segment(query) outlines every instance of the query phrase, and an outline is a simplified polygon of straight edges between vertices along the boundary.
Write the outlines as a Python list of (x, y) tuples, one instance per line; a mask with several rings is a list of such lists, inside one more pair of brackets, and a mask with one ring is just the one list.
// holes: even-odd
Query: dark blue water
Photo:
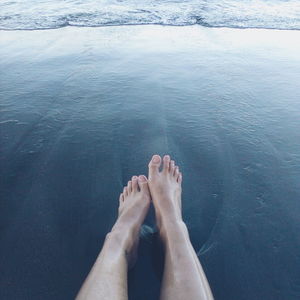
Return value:
[[(0, 154), (0, 215), (0, 266), (0, 299), (73, 299), (100, 250), (105, 236), (116, 219), (119, 192), (133, 174), (146, 174), (148, 161), (153, 153), (170, 154), (180, 166), (183, 173), (183, 210), (193, 244), (207, 275), (216, 299), (228, 300), (237, 299), (295, 300), (300, 298), (300, 222), (299, 186), (300, 178), (300, 62), (295, 41), (300, 35), (281, 32), (271, 34), (267, 32), (190, 28), (175, 29), (166, 28), (125, 27), (116, 29), (73, 30), (69, 29), (47, 32), (34, 32), (2, 33), (2, 46), (0, 52), (1, 143)], [(130, 274), (129, 286), (131, 299), (153, 300), (158, 296), (162, 269), (162, 253), (155, 233), (153, 211), (146, 220), (148, 233), (142, 240), (138, 264)], [(290, 34), (289, 42), (284, 38)]]

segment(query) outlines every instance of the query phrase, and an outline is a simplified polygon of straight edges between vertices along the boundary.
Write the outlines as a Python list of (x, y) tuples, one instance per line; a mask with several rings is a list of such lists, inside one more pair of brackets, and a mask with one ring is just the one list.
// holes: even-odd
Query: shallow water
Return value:
[[(274, 299), (297, 300), (300, 295), (299, 227), (300, 135), (300, 83), (299, 32), (259, 30), (206, 29), (198, 27), (133, 27), (87, 29), (68, 28), (51, 31), (19, 32), (1, 32), (0, 64), (1, 132), (0, 167), (1, 183), (1, 247), (0, 252), (1, 276), (1, 299), (71, 299), (76, 293), (100, 250), (104, 237), (116, 218), (118, 194), (133, 174), (146, 174), (148, 161), (153, 153), (170, 154), (179, 164), (184, 176), (183, 189), (183, 208), (191, 239), (206, 272), (216, 299)], [(141, 243), (140, 258), (136, 267), (130, 274), (130, 299), (155, 299), (159, 292), (159, 279), (161, 275), (161, 253), (154, 234), (146, 234)], [(154, 230), (153, 211), (145, 223)]]

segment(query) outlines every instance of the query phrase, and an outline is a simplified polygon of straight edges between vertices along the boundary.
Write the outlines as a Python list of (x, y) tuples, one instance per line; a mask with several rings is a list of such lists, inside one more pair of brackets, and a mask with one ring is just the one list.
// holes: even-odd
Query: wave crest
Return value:
[(263, 28), (286, 29), (300, 29), (300, 4), (298, 0), (184, 0), (146, 0), (142, 2), (138, 0), (68, 0), (64, 1), (58, 0), (17, 0), (13, 1), (5, 0), (0, 2), (0, 28), (7, 30), (28, 30), (57, 28), (67, 26), (75, 26), (92, 27), (101, 26), (155, 24), (181, 26), (198, 24), (211, 27)]

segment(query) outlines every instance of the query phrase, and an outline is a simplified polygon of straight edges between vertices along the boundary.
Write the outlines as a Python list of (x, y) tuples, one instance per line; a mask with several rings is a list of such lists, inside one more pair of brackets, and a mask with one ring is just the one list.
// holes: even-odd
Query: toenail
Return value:
[(145, 182), (146, 181), (146, 177), (142, 175), (141, 175), (138, 177), (141, 182)]
[(157, 163), (161, 160), (160, 159), (158, 155), (154, 155), (152, 159), (152, 162)]
[(138, 177), (137, 176), (133, 176), (132, 179), (132, 180), (136, 180)]
[(170, 160), (170, 156), (169, 155), (165, 155), (164, 159), (165, 157), (165, 160)]

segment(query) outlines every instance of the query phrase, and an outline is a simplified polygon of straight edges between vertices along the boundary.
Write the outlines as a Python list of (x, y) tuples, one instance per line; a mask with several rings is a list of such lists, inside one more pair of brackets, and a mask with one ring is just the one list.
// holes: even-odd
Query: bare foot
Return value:
[(151, 160), (149, 164), (149, 170), (148, 183), (153, 203), (155, 208), (157, 224), (159, 230), (161, 231), (167, 224), (179, 221), (182, 221), (181, 204), (181, 190), (182, 175), (179, 171), (178, 165), (177, 167), (174, 161), (170, 159), (170, 155), (165, 155), (163, 159), (163, 166), (162, 171), (159, 171), (160, 166), (162, 161), (160, 155), (154, 155)]
[(118, 233), (120, 238), (120, 244), (121, 248), (124, 244), (125, 254), (128, 262), (129, 268), (133, 266), (136, 260), (137, 256), (137, 248), (138, 246), (140, 229), (148, 211), (150, 204), (150, 195), (148, 187), (147, 178), (143, 175), (138, 176), (133, 176), (131, 180), (123, 190), (123, 193), (120, 194), (119, 203), (119, 215), (117, 220), (114, 226), (113, 226), (111, 234), (114, 233)]

